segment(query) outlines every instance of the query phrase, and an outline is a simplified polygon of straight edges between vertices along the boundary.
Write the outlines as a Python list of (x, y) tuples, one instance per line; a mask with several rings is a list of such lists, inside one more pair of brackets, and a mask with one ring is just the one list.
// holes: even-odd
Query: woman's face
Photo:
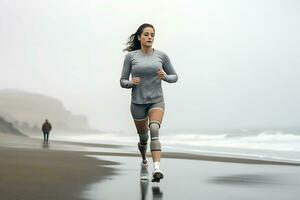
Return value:
[(148, 47), (152, 47), (152, 45), (154, 41), (155, 33), (153, 29), (154, 28), (149, 27), (145, 27), (147, 28), (144, 28), (142, 33), (139, 37), (139, 39), (142, 47), (143, 46)]

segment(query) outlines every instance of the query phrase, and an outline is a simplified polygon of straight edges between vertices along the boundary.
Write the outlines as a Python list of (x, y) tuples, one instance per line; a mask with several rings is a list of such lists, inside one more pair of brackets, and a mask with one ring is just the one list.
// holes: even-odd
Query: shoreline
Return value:
[[(140, 153), (124, 153), (123, 146), (111, 144), (98, 144), (82, 143), (63, 141), (49, 141), (50, 148), (44, 148), (43, 140), (0, 134), (0, 192), (3, 199), (76, 199), (86, 199), (81, 195), (89, 185), (103, 181), (118, 173), (118, 168), (110, 166), (121, 164), (119, 163), (95, 158), (88, 156), (114, 156), (118, 161), (118, 157), (123, 159), (127, 157), (140, 157)], [(300, 163), (282, 162), (244, 158), (226, 157), (207, 155), (200, 155), (184, 153), (162, 152), (162, 159), (167, 158), (185, 160), (194, 160), (216, 162), (221, 163), (255, 164), (253, 165), (275, 165), (300, 166)], [(94, 147), (107, 150), (109, 151), (83, 151), (84, 147)], [(150, 159), (150, 153), (148, 153), (148, 159)]]
[[(90, 143), (69, 141), (55, 140), (50, 140), (49, 143), (43, 143), (42, 139), (33, 138), (29, 137), (25, 137), (6, 135), (0, 133), (0, 147), (28, 149), (46, 149), (56, 151), (67, 151), (80, 153), (86, 155), (90, 154), (95, 155), (115, 156), (130, 157), (140, 157), (140, 154), (137, 149), (136, 153), (126, 152), (126, 145), (108, 144), (104, 144)], [(276, 160), (264, 158), (254, 158), (234, 156), (230, 156), (215, 154), (210, 154), (208, 155), (204, 153), (203, 154), (199, 153), (200, 154), (190, 153), (172, 152), (162, 151), (162, 158), (182, 159), (195, 160), (207, 161), (236, 163), (245, 164), (258, 164), (281, 165), (300, 166), (300, 163), (298, 162), (280, 160)], [(91, 148), (91, 146), (95, 148), (100, 151), (85, 150), (85, 148)], [(147, 152), (148, 159), (152, 158), (151, 157), (151, 153)], [(5, 144), (5, 140), (7, 141)]]

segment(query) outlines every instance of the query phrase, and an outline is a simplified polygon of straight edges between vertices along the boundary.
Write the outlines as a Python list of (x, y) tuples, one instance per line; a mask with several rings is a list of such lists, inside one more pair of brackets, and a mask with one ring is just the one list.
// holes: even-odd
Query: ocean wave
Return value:
[(281, 131), (263, 131), (258, 134), (248, 135), (239, 134), (241, 135), (230, 138), (230, 134), (211, 134), (213, 135), (205, 134), (182, 134), (162, 136), (162, 140), (164, 140), (166, 144), (173, 145), (202, 146), (230, 148), (253, 149), (275, 150), (278, 151), (300, 151), (300, 135), (285, 133)]

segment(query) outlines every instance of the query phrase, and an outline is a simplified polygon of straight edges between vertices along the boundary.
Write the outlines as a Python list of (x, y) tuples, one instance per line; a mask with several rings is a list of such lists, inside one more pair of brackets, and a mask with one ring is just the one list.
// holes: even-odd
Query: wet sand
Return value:
[(0, 195), (2, 200), (45, 199), (61, 200), (70, 199), (81, 199), (81, 192), (85, 189), (86, 185), (110, 176), (114, 173), (112, 169), (103, 165), (111, 165), (115, 163), (106, 161), (85, 157), (80, 153), (68, 151), (33, 150), (29, 149), (0, 148)]
[[(96, 156), (96, 158), (103, 159), (115, 162), (120, 162), (121, 166), (117, 166), (119, 173), (113, 176), (111, 180), (106, 180), (90, 185), (89, 189), (84, 193), (87, 199), (94, 200), (101, 199), (110, 200), (121, 199), (144, 200), (180, 200), (184, 199), (193, 200), (242, 200), (262, 200), (267, 198), (274, 200), (298, 200), (300, 195), (299, 186), (300, 188), (300, 167), (296, 166), (278, 165), (252, 164), (194, 160), (182, 160), (166, 158), (162, 160), (161, 167), (166, 177), (158, 183), (153, 183), (150, 181), (139, 181), (140, 166), (139, 168), (140, 159), (134, 157)], [(152, 163), (148, 168), (150, 178), (153, 168)], [(113, 192), (117, 188), (118, 192)]]
[[(115, 174), (115, 170), (109, 166), (118, 164), (119, 163), (102, 160), (98, 160), (85, 156), (88, 152), (82, 151), (83, 147), (79, 144), (74, 144), (71, 142), (49, 141), (49, 143), (45, 143), (41, 140), (23, 137), (0, 134), (0, 199), (11, 200), (28, 200), (41, 199), (45, 200), (49, 199), (53, 200), (84, 199), (81, 194), (89, 184), (101, 181)], [(96, 145), (102, 148), (117, 148), (117, 146), (111, 145)]]
[[(51, 141), (47, 144), (38, 139), (25, 138), (0, 134), (0, 199), (31, 199), (106, 199), (108, 195), (112, 199), (116, 195), (114, 187), (109, 189), (110, 183), (122, 183), (121, 179), (118, 174), (121, 173), (125, 176), (125, 187), (121, 185), (117, 187), (123, 187), (136, 188), (136, 182), (138, 188), (141, 186), (139, 182), (139, 169), (140, 155), (137, 153), (126, 152), (124, 147), (118, 145), (77, 143), (73, 142)], [(165, 162), (165, 166), (168, 171), (166, 180), (163, 180), (160, 186), (169, 185), (165, 191), (177, 189), (184, 190), (189, 190), (190, 184), (197, 184), (197, 180), (207, 180), (202, 183), (201, 188), (215, 185), (211, 188), (217, 188), (224, 184), (233, 186), (245, 183), (251, 183), (251, 180), (264, 182), (269, 180), (268, 170), (276, 168), (280, 170), (275, 173), (288, 171), (292, 169), (298, 171), (300, 168), (298, 163), (294, 163), (260, 160), (241, 158), (228, 158), (217, 156), (197, 155), (178, 153), (173, 153), (163, 152), (163, 158), (162, 163)], [(177, 170), (184, 170), (188, 175), (181, 177), (176, 177)], [(177, 179), (188, 185), (177, 188), (178, 184)], [(200, 193), (200, 190), (195, 189), (195, 194), (199, 193), (197, 196), (204, 194), (208, 197), (208, 193)], [(129, 171), (124, 170), (128, 165), (128, 160), (132, 160)], [(300, 179), (300, 173), (296, 173), (290, 177), (296, 177)], [(238, 172), (241, 166), (248, 170)], [(283, 172), (283, 180), (287, 180), (290, 175), (285, 176)], [(122, 193), (118, 193), (118, 198), (124, 199), (122, 195)], [(93, 191), (97, 193), (87, 195), (88, 191)], [(86, 155), (98, 156), (96, 160), (94, 157), (87, 157)], [(211, 168), (217, 168), (217, 173), (213, 172)], [(171, 199), (180, 199), (173, 195)], [(292, 184), (299, 186), (297, 181)], [(221, 196), (217, 199), (227, 199)], [(99, 187), (95, 191), (95, 184)], [(102, 193), (106, 197), (100, 198)], [(129, 175), (133, 172), (135, 172), (134, 176)], [(259, 171), (252, 170), (260, 168)], [(292, 187), (289, 193), (293, 192)], [(208, 173), (212, 176), (207, 177)], [(207, 163), (213, 163), (208, 166)], [(193, 163), (188, 165), (185, 163)], [(231, 168), (235, 170), (230, 171)]]

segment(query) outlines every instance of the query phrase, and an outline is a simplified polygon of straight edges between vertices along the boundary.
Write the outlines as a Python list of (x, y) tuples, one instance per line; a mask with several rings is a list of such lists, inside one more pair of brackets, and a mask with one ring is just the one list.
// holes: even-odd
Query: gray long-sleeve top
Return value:
[[(121, 87), (126, 88), (132, 88), (131, 99), (132, 103), (139, 104), (157, 103), (158, 102), (164, 101), (162, 88), (161, 85), (161, 79), (158, 78), (157, 71), (162, 68), (167, 74), (163, 80), (170, 83), (174, 83), (177, 81), (178, 77), (172, 65), (168, 56), (163, 51), (154, 50), (150, 53), (144, 54), (140, 49), (129, 52), (126, 56), (124, 60), (122, 73), (120, 81)], [(140, 77), (141, 81), (139, 85), (133, 85), (132, 80), (129, 80), (130, 73), (132, 78), (135, 77)]]

